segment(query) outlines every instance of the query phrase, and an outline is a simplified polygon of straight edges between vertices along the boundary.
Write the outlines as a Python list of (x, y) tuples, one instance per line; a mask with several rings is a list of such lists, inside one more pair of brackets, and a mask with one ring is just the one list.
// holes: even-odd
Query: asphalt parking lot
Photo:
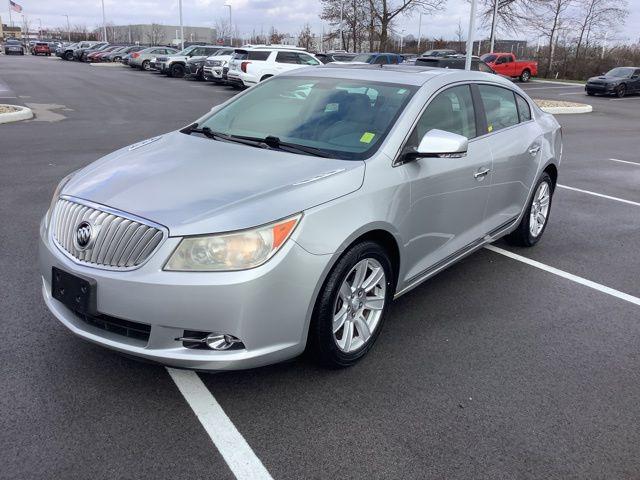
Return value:
[[(357, 366), (341, 371), (322, 370), (305, 358), (257, 370), (197, 375), (217, 402), (188, 403), (165, 368), (130, 359), (75, 338), (49, 314), (42, 301), (36, 263), (38, 226), (60, 177), (120, 147), (183, 126), (236, 93), (232, 88), (169, 78), (124, 67), (96, 67), (50, 58), (0, 56), (0, 102), (31, 106), (37, 114), (34, 120), (0, 126), (0, 335), (0, 448), (0, 479), (60, 478), (125, 479), (233, 478), (244, 465), (249, 478), (302, 479), (362, 478), (533, 479), (638, 478), (640, 474), (640, 186), (640, 96), (618, 99), (585, 97), (580, 86), (533, 82), (525, 87), (532, 97), (586, 101), (595, 107), (592, 114), (557, 117), (564, 131), (564, 157), (549, 225), (541, 243), (530, 251), (496, 243), (498, 251), (482, 250), (396, 301), (375, 348)], [(201, 421), (209, 412), (224, 430), (226, 417), (238, 429), (221, 455)], [(233, 458), (228, 452), (249, 450), (254, 457)]]

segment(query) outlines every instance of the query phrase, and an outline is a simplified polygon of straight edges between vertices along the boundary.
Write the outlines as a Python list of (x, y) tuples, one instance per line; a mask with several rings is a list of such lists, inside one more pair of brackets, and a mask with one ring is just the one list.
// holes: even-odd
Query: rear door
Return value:
[(471, 247), (487, 232), (484, 215), (489, 193), (492, 164), (491, 151), (486, 139), (482, 138), (483, 129), (475, 109), (470, 85), (464, 84), (449, 87), (437, 94), (428, 104), (407, 141), (404, 151), (415, 149), (424, 135), (433, 128), (465, 136), (469, 139), (467, 155), (453, 158), (449, 157), (422, 158), (403, 165), (410, 183), (411, 201), (407, 235), (409, 240), (406, 244), (408, 272), (405, 280), (410, 281), (453, 254)]
[(493, 172), (486, 216), (490, 230), (494, 230), (514, 220), (518, 217), (527, 201), (530, 190), (535, 178), (541, 156), (542, 130), (532, 118), (530, 105), (523, 97), (508, 88), (486, 84), (479, 84), (477, 90), (484, 112), (487, 128), (486, 137), (490, 143), (493, 160)]

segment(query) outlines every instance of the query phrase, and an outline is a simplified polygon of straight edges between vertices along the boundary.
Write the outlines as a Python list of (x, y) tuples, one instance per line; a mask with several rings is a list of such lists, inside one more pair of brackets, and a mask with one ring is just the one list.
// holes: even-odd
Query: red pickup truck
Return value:
[(538, 70), (538, 64), (534, 61), (524, 61), (516, 60), (515, 54), (509, 53), (487, 53), (480, 58), (493, 69), (496, 73), (513, 78), (518, 78), (523, 82), (528, 82), (532, 76), (537, 76)]

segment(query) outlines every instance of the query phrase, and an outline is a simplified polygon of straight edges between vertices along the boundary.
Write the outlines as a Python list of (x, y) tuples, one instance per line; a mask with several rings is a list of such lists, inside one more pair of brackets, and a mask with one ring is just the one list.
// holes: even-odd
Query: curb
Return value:
[(1, 104), (0, 106), (7, 106), (16, 108), (20, 111), (4, 113), (0, 113), (0, 124), (9, 123), (25, 120), (33, 118), (33, 112), (30, 108), (16, 105)]
[(90, 66), (108, 67), (112, 67), (120, 65), (120, 63), (112, 62), (102, 62), (98, 63), (89, 63)]
[(580, 105), (582, 106), (566, 107), (540, 107), (544, 112), (556, 115), (557, 114), (578, 114), (589, 113), (593, 111), (592, 105)]
[(587, 83), (579, 83), (567, 82), (550, 80), (538, 79), (533, 79), (532, 78), (531, 83), (546, 83), (551, 84), (568, 85), (578, 87), (583, 86)]

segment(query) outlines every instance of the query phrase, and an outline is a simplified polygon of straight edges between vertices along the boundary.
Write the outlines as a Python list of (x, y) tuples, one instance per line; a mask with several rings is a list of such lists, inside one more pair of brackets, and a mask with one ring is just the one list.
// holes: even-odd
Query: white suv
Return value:
[(230, 84), (245, 87), (249, 87), (278, 74), (306, 66), (318, 66), (322, 63), (312, 55), (300, 48), (287, 46), (263, 46), (259, 47), (236, 49), (229, 63), (229, 69), (227, 73), (227, 80)]
[(223, 69), (228, 66), (231, 57), (235, 50), (233, 47), (227, 48), (222, 47), (219, 51), (205, 60), (204, 69), (203, 71), (205, 80), (216, 82), (220, 82), (223, 81)]

